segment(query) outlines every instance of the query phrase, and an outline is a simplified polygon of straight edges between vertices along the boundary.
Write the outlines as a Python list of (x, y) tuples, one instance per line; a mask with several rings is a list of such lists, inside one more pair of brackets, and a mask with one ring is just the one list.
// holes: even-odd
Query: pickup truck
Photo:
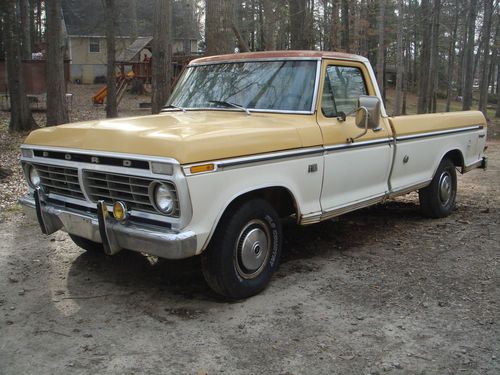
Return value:
[(278, 266), (282, 245), (282, 219), (291, 217), (300, 225), (310, 225), (417, 190), (423, 215), (434, 218), (445, 217), (453, 211), (457, 192), (457, 170), (464, 174), (474, 168), (486, 168), (485, 148), (487, 124), (481, 112), (462, 112), (388, 117), (372, 69), (367, 58), (349, 54), (312, 51), (250, 53), (205, 57), (192, 61), (178, 82), (164, 110), (158, 115), (76, 123), (36, 130), (28, 136), (21, 148), (21, 163), (31, 192), (19, 201), (37, 220), (44, 234), (65, 230), (76, 244), (87, 251), (102, 251), (110, 256), (124, 249), (169, 259), (200, 256), (204, 277), (213, 291), (228, 299), (241, 299), (257, 294), (265, 288)]

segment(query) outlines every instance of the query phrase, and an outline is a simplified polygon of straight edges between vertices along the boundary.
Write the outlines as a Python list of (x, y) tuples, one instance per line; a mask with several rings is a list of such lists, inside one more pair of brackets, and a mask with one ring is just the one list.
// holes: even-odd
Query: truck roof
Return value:
[(230, 54), (210, 56), (196, 59), (191, 61), (190, 65), (205, 64), (224, 62), (243, 61), (247, 60), (274, 59), (321, 59), (326, 58), (330, 59), (351, 60), (364, 62), (368, 61), (365, 57), (353, 54), (339, 52), (321, 51), (267, 51), (263, 52), (253, 52)]

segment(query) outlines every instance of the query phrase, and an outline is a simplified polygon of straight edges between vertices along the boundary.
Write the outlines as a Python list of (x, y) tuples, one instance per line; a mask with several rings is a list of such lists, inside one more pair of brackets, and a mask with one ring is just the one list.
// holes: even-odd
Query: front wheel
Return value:
[(267, 201), (260, 199), (253, 199), (243, 203), (226, 213), (219, 224), (207, 250), (202, 255), (202, 269), (205, 279), (210, 287), (217, 293), (227, 298), (236, 300), (252, 296), (263, 290), (269, 282), (278, 265), (281, 250), (282, 238), (282, 230), (278, 215), (274, 209)]
[(451, 160), (445, 157), (441, 162), (429, 186), (419, 191), (419, 198), (422, 211), (426, 216), (434, 218), (441, 218), (450, 215), (454, 208), (457, 191), (457, 179), (455, 166)]

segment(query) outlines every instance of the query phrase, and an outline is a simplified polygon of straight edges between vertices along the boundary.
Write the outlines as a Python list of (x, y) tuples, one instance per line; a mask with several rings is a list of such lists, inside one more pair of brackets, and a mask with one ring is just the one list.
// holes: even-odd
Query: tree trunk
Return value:
[(430, 34), (430, 29), (428, 23), (431, 14), (429, 0), (422, 0), (421, 5), (421, 18), (423, 21), (421, 22), (422, 32), (422, 44), (420, 58), (419, 90), (419, 93), (417, 105), (417, 113), (426, 113), (428, 109), (429, 67), (431, 51)]
[(206, 55), (212, 55), (234, 53), (234, 40), (232, 26), (234, 3), (232, 0), (210, 0), (206, 2), (206, 33), (205, 38), (207, 45)]
[(441, 9), (441, 0), (434, 0), (434, 5), (432, 11), (431, 43), (431, 50), (429, 68), (429, 81), (427, 89), (428, 112), (432, 113), (436, 113), (436, 103), (438, 87), (438, 69), (439, 63), (438, 59), (439, 45), (439, 21)]
[(341, 43), (341, 48), (343, 51), (350, 52), (350, 30), (349, 7), (349, 0), (342, 0), (341, 5), (341, 18), (342, 22)]
[(155, 0), (154, 5), (154, 23), (153, 34), (152, 85), (152, 114), (159, 113), (164, 106), (170, 94), (171, 62), (171, 48), (170, 44), (171, 36), (171, 0)]
[(115, 55), (115, 27), (116, 13), (115, 0), (105, 0), (106, 39), (107, 49), (107, 90), (106, 113), (106, 118), (112, 118), (117, 117), (117, 108), (116, 85)]
[(30, 20), (31, 20), (30, 15), (30, 7), (29, 0), (19, 0), (20, 9), (21, 29), (21, 42), (22, 60), (31, 60), (31, 43)]
[(332, 0), (331, 31), (331, 36), (330, 49), (333, 51), (340, 49), (340, 40), (339, 35), (340, 37), (339, 28), (339, 0)]
[(276, 50), (276, 40), (275, 25), (276, 21), (273, 6), (273, 0), (264, 0), (262, 1), (264, 12), (264, 18), (265, 16), (263, 35), (264, 33), (264, 38), (265, 50), (269, 51)]
[(396, 73), (396, 88), (394, 104), (393, 113), (394, 116), (397, 116), (401, 114), (402, 91), (403, 85), (404, 64), (403, 59), (404, 58), (403, 51), (403, 0), (398, 0), (397, 7), (398, 13), (397, 28), (397, 32)]
[(450, 111), (451, 103), (452, 92), (453, 76), (453, 71), (455, 56), (455, 50), (457, 33), (458, 25), (459, 7), (457, 5), (455, 8), (453, 22), (453, 29), (452, 33), (450, 37), (450, 41), (448, 51), (448, 56), (447, 79), (447, 98), (445, 111), (448, 112)]
[(472, 105), (473, 76), (474, 54), (475, 26), (477, 4), (478, 0), (470, 0), (468, 6), (467, 20), (468, 26), (465, 46), (464, 51), (464, 76), (463, 95), (462, 110), (470, 110)]
[(495, 116), (496, 118), (500, 118), (500, 57), (497, 57), (497, 77), (496, 81), (497, 91), (497, 103)]
[(47, 87), (47, 126), (57, 125), (69, 122), (65, 96), (64, 57), (64, 43), (62, 35), (62, 21), (61, 0), (53, 0), (46, 3), (46, 30), (47, 52), (47, 81), (51, 83)]
[(291, 45), (291, 49), (296, 50), (304, 50), (309, 48), (308, 43), (309, 38), (308, 35), (312, 31), (306, 27), (307, 21), (306, 0), (289, 0), (290, 33)]
[(480, 98), (479, 102), (478, 109), (483, 112), (484, 116), (487, 117), (488, 91), (489, 79), (489, 59), (490, 47), (491, 25), (491, 19), (493, 11), (493, 0), (484, 0), (484, 10), (483, 33), (484, 42), (483, 45), (483, 58), (481, 70), (480, 81)]
[(384, 43), (385, 25), (384, 27), (385, 19), (385, 5), (386, 0), (382, 0), (379, 4), (379, 11), (377, 23), (378, 35), (378, 39), (377, 62), (376, 66), (377, 78), (377, 82), (381, 93), (383, 93), (385, 89), (385, 77), (384, 73), (385, 57), (385, 47)]
[(29, 105), (22, 73), (19, 23), (16, 16), (16, 0), (4, 0), (0, 5), (2, 13), (4, 31), (7, 36), (6, 41), (7, 72), (10, 103), (11, 117), (9, 127), (9, 131), (25, 131), (33, 129), (37, 126), (33, 118)]
[(137, 0), (129, 0), (129, 14), (130, 24), (130, 35), (133, 40), (134, 40), (139, 36), (138, 33), (138, 28), (137, 7)]

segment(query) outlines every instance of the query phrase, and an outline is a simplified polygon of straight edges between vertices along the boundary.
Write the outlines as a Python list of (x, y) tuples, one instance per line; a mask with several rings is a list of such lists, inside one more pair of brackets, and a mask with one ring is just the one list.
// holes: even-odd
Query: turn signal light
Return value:
[(213, 164), (206, 164), (202, 165), (193, 166), (189, 169), (192, 174), (206, 172), (214, 171), (215, 169), (215, 165)]

